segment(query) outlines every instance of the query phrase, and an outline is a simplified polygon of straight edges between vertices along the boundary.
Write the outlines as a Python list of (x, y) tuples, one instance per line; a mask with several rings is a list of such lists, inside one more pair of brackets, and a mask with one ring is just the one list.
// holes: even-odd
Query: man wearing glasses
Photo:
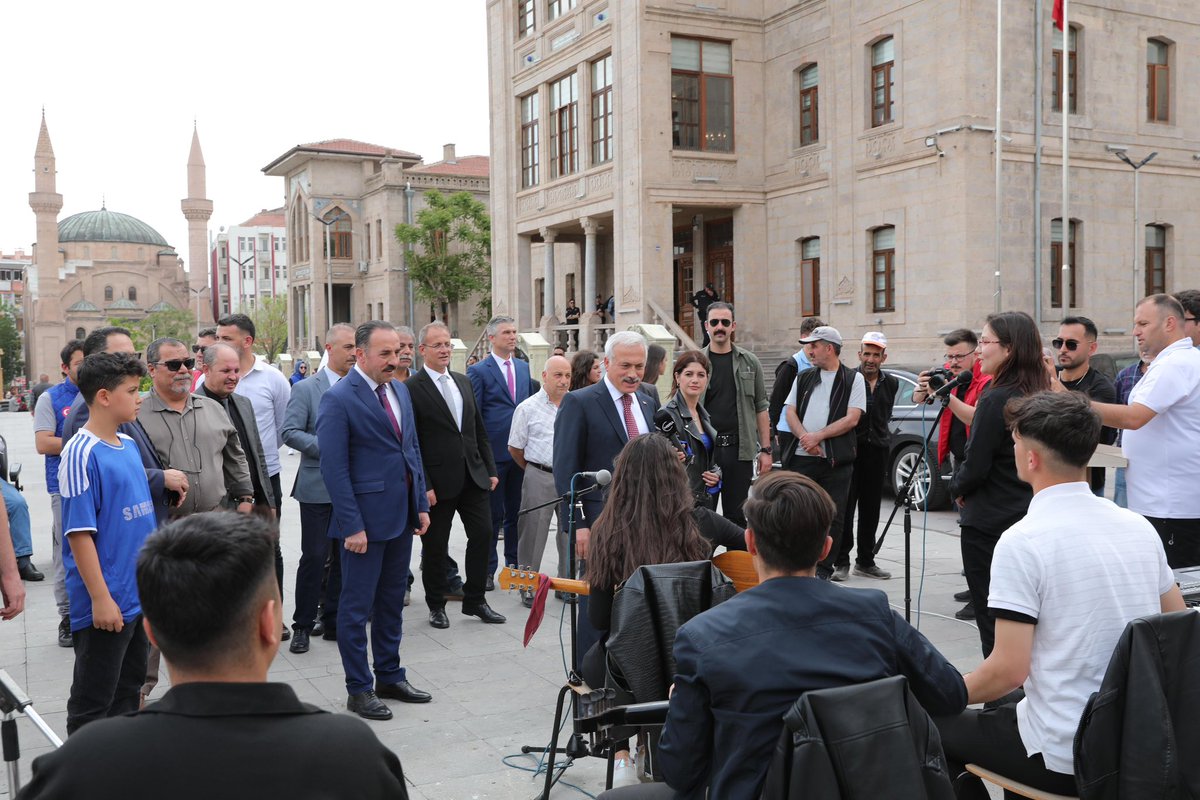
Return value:
[[(1056, 352), (1059, 368), (1059, 379), (1067, 389), (1082, 392), (1095, 402), (1115, 404), (1118, 400), (1115, 384), (1107, 376), (1090, 366), (1090, 359), (1097, 349), (1098, 328), (1091, 319), (1081, 316), (1070, 316), (1062, 320), (1057, 338), (1051, 340), (1051, 347)], [(1105, 470), (1102, 466), (1089, 469), (1089, 485), (1095, 496), (1104, 497)], [(1108, 426), (1101, 428), (1100, 444), (1112, 445), (1116, 438), (1116, 429)]]
[(206, 328), (197, 333), (196, 340), (191, 349), (197, 363), (197, 367), (193, 372), (192, 392), (198, 392), (205, 379), (205, 372), (199, 367), (203, 360), (207, 347), (217, 342), (217, 335), (216, 328)]
[(1173, 295), (1184, 309), (1183, 324), (1183, 333), (1191, 338), (1194, 347), (1200, 348), (1200, 313), (1200, 290), (1191, 289), (1178, 292)]
[(770, 435), (769, 404), (761, 363), (754, 354), (735, 345), (732, 341), (736, 326), (733, 307), (724, 301), (709, 304), (705, 326), (711, 340), (704, 351), (713, 366), (703, 403), (716, 430), (715, 461), (722, 469), (721, 510), (726, 518), (742, 527), (746, 525), (742, 507), (750, 487), (756, 460), (761, 475), (767, 473), (773, 464)]

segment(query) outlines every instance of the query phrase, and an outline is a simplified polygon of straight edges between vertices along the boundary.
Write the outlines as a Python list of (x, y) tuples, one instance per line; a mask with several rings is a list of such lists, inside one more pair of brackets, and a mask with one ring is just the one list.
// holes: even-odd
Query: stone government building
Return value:
[(28, 198), (37, 220), (37, 238), (25, 290), (26, 370), (28, 375), (58, 374), (60, 350), (70, 338), (80, 338), (112, 317), (138, 319), (156, 311), (191, 308), (188, 280), (200, 288), (206, 284), (206, 221), (212, 209), (211, 201), (204, 199), (204, 165), (197, 135), (194, 131), (189, 162), (189, 199), (183, 202), (189, 221), (189, 263), (202, 266), (187, 273), (176, 250), (153, 227), (131, 216), (103, 208), (76, 214), (58, 221), (64, 198), (56, 190), (56, 161), (44, 114), (35, 153), (35, 190)]
[[(494, 289), (495, 310), (516, 314), (522, 329), (558, 322), (571, 295), (590, 313), (596, 294), (614, 294), (618, 326), (658, 321), (696, 335), (689, 296), (708, 281), (739, 308), (739, 339), (762, 351), (792, 351), (802, 317), (817, 313), (850, 337), (875, 328), (890, 336), (892, 363), (929, 364), (942, 352), (938, 334), (962, 325), (978, 328), (995, 306), (995, 3), (954, 0), (800, 0), (706, 0), (702, 3), (663, 0), (488, 0), (492, 150)], [(1065, 40), (1050, 21), (1052, 0), (1043, 0), (1045, 19), (1036, 18), (1033, 0), (1004, 2), (1004, 89), (1000, 263), (1003, 307), (1028, 310), (1049, 334), (1066, 313), (1088, 314), (1104, 332), (1102, 349), (1129, 352), (1133, 296), (1200, 285), (1200, 110), (1186, 94), (1200, 79), (1200, 64), (1186, 55), (1200, 51), (1200, 6), (1188, 0), (1131, 5), (1114, 0), (1072, 1), (1066, 64), (1070, 78), (1071, 206), (1067, 237), (1073, 278), (1062, 292), (1061, 107), (1056, 90)], [(1158, 152), (1140, 174), (1140, 219), (1134, 221), (1133, 174), (1105, 145), (1124, 146), (1135, 161)]]

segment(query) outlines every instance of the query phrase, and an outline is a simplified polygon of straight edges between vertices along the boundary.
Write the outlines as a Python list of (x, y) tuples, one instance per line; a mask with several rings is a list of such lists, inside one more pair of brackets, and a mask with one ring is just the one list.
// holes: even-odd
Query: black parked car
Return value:
[(888, 373), (897, 376), (900, 385), (889, 426), (891, 434), (887, 481), (893, 495), (899, 492), (914, 468), (918, 469), (914, 497), (916, 509), (933, 511), (947, 509), (950, 505), (949, 489), (950, 471), (949, 460), (930, 477), (929, 463), (936, 463), (938, 434), (935, 430), (930, 439), (928, 461), (924, 453), (925, 438), (935, 424), (940, 405), (914, 404), (912, 397), (917, 385), (917, 373), (899, 369), (885, 369)]

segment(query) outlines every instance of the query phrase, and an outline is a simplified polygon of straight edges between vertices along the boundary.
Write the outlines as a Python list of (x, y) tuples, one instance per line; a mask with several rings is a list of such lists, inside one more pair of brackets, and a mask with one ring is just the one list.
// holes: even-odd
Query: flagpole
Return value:
[(994, 229), (995, 265), (994, 269), (995, 289), (995, 312), (1000, 314), (1002, 302), (1001, 260), (1001, 241), (1002, 185), (1001, 173), (1002, 167), (1002, 135), (1001, 130), (1002, 108), (1002, 73), (1003, 69), (1002, 52), (1003, 27), (1002, 0), (996, 0), (997, 37), (996, 42), (996, 82), (995, 141), (994, 149), (995, 157), (995, 214)]
[(1069, 308), (1071, 295), (1070, 236), (1071, 228), (1069, 182), (1069, 111), (1070, 45), (1069, 0), (1062, 0), (1062, 11), (1063, 55), (1060, 67), (1062, 124), (1062, 197), (1061, 248), (1062, 259), (1061, 270), (1060, 295), (1061, 305), (1064, 310)]

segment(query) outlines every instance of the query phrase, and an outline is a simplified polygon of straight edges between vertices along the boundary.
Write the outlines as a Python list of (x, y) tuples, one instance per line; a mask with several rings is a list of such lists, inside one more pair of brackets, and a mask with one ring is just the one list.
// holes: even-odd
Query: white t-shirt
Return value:
[[(837, 372), (821, 370), (819, 383), (813, 388), (801, 424), (806, 431), (813, 432), (820, 430), (828, 425), (832, 388)], [(866, 410), (866, 393), (865, 382), (861, 373), (853, 372), (853, 379), (847, 410), (858, 407), (864, 414)], [(799, 377), (796, 378), (786, 400), (786, 405), (796, 406)], [(795, 456), (811, 456), (811, 454), (798, 447)], [(820, 446), (822, 458), (826, 453), (824, 441)]]
[(1029, 675), (1024, 685), (1026, 696), (1017, 706), (1018, 729), (1029, 757), (1041, 752), (1048, 770), (1073, 774), (1073, 740), (1085, 702), (1100, 685), (1118, 639), (1131, 619), (1161, 612), (1161, 597), (1175, 585), (1160, 541), (1152, 526), (1141, 516), (1093, 495), (1086, 481), (1052, 486), (1035, 494), (1026, 516), (1001, 536), (993, 556), (988, 607), (993, 610), (1013, 612), (1037, 619)]
[(1128, 404), (1140, 403), (1155, 412), (1156, 416), (1139, 430), (1125, 430), (1122, 437), (1122, 450), (1129, 462), (1126, 474), (1128, 493), (1128, 508), (1146, 516), (1171, 519), (1200, 519), (1200, 491), (1196, 491), (1196, 476), (1200, 474), (1200, 352), (1193, 347), (1190, 338), (1185, 337), (1164, 349), (1149, 365), (1146, 372), (1130, 393)]

